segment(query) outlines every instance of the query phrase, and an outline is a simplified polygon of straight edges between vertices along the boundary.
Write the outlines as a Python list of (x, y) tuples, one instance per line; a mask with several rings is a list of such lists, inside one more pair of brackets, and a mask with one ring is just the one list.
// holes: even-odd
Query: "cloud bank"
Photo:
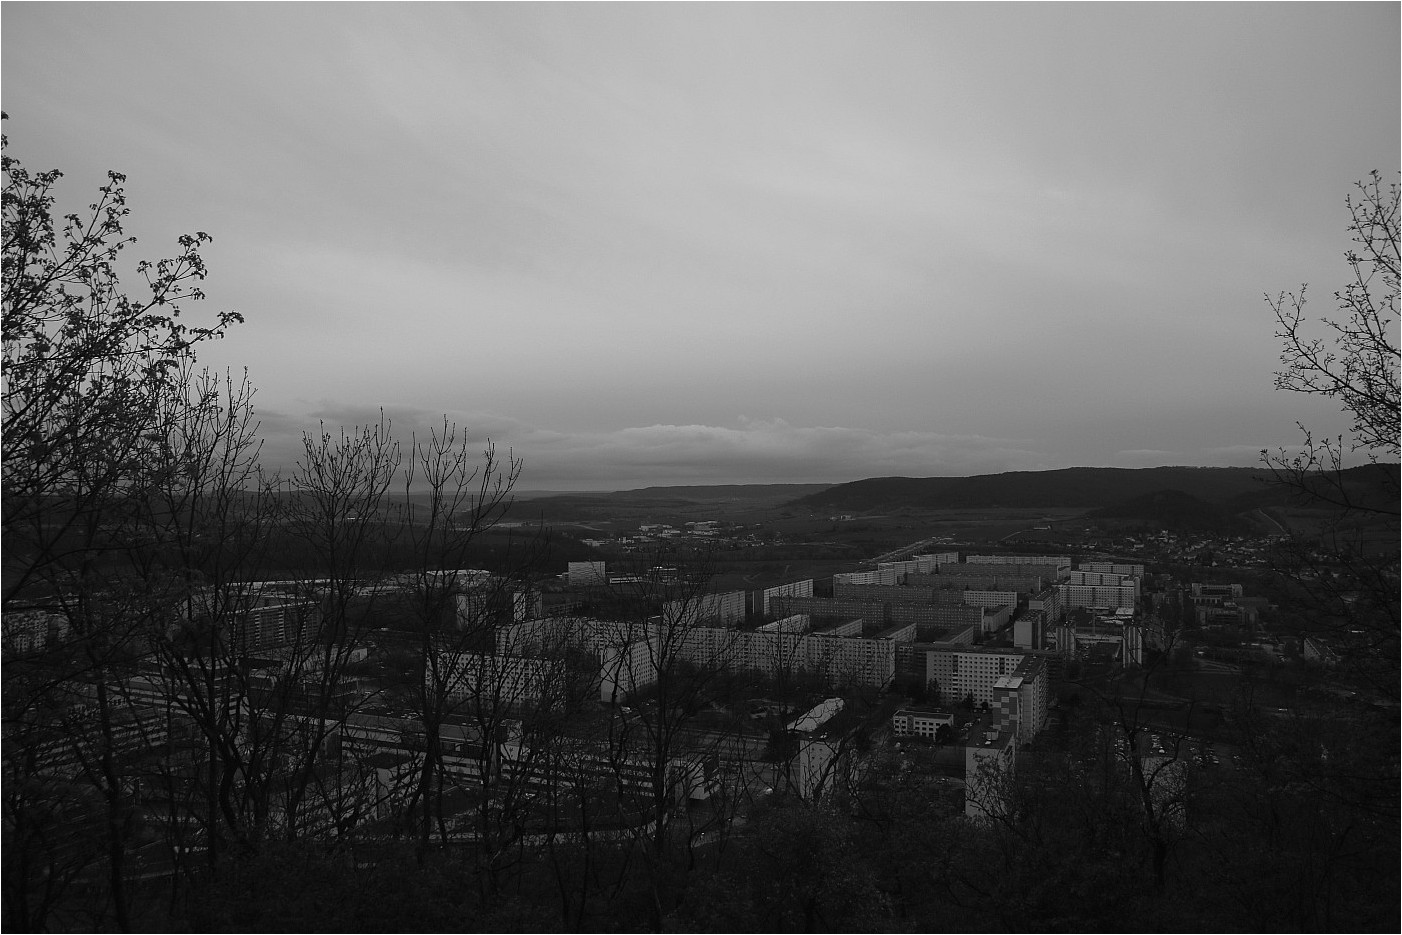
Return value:
[(914, 431), (886, 431), (836, 426), (798, 426), (781, 419), (738, 418), (735, 425), (659, 424), (590, 431), (561, 432), (496, 414), (479, 412), (438, 413), (407, 407), (376, 408), (326, 404), (301, 421), (280, 412), (261, 413), (265, 465), (288, 473), (302, 455), (302, 432), (338, 434), (341, 428), (386, 423), (405, 450), (414, 438), (426, 440), (432, 431), (442, 434), (445, 424), (477, 454), (493, 445), (498, 458), (510, 456), (523, 461), (521, 489), (626, 489), (646, 485), (750, 483), (835, 483), (865, 477), (891, 475), (965, 475), (1041, 468), (1047, 457), (1020, 439)]

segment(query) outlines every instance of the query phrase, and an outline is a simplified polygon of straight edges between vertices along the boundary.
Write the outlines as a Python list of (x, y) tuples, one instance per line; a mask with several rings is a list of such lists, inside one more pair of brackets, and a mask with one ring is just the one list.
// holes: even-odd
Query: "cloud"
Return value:
[(565, 478), (592, 485), (613, 482), (619, 486), (674, 483), (839, 482), (870, 476), (968, 474), (1035, 467), (1042, 456), (1017, 440), (911, 431), (887, 432), (832, 426), (797, 426), (780, 419), (758, 420), (741, 418), (736, 426), (658, 424), (614, 430), (524, 440), (520, 452), (526, 457), (526, 480), (546, 485)]
[(496, 414), (479, 412), (436, 413), (411, 407), (371, 407), (323, 403), (301, 423), (280, 413), (264, 421), (266, 463), (285, 469), (293, 464), (287, 453), (299, 453), (301, 431), (326, 431), (335, 436), (342, 427), (378, 425), (382, 414), (403, 446), (414, 436), (424, 439), (430, 431), (442, 432), (445, 417), (472, 449), (494, 444), (498, 458), (508, 453), (523, 460), (522, 488), (626, 488), (645, 485), (810, 482), (838, 482), (883, 475), (966, 475), (1046, 467), (1045, 457), (1022, 440), (916, 431), (884, 431), (834, 426), (798, 426), (780, 419), (766, 420), (739, 417), (735, 426), (658, 424), (579, 432), (555, 431)]

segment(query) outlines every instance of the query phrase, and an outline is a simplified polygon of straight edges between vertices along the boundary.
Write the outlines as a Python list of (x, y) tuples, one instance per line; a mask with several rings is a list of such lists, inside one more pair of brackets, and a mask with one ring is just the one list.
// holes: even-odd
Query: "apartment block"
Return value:
[(1000, 724), (1017, 732), (1019, 742), (1025, 744), (1033, 740), (1045, 724), (1049, 713), (1051, 696), (1050, 679), (1045, 661), (1034, 656), (1028, 656), (1008, 675), (999, 677), (992, 686), (990, 710), (997, 713)]
[(568, 562), (567, 583), (571, 587), (602, 585), (607, 583), (607, 576), (606, 563), (601, 561), (590, 561), (586, 562)]
[(1071, 556), (1061, 555), (966, 555), (964, 561), (969, 564), (1020, 565), (1049, 565), (1058, 570), (1069, 570), (1072, 566)]
[(1102, 572), (1082, 571), (1078, 570), (1070, 573), (1062, 584), (1101, 587), (1132, 587), (1137, 598), (1141, 592), (1141, 579), (1135, 577), (1109, 572)]
[(1010, 781), (1015, 769), (1018, 742), (1015, 731), (997, 726), (992, 715), (974, 724), (965, 747), (965, 817), (978, 822), (995, 820), (1005, 817), (1012, 805), (1008, 797)]
[(920, 663), (924, 664), (923, 673), (927, 683), (935, 681), (946, 704), (956, 704), (972, 694), (974, 704), (995, 704), (998, 679), (1016, 675), (1023, 680), (1017, 687), (1024, 701), (1020, 710), (1024, 716), (1020, 724), (1028, 725), (1029, 739), (1042, 727), (1050, 702), (1050, 675), (1043, 660), (1039, 656), (1020, 651), (939, 644), (916, 644), (901, 653), (901, 672), (920, 675)]
[(1062, 606), (1066, 609), (1078, 607), (1109, 609), (1126, 608), (1133, 609), (1136, 603), (1137, 587), (1129, 585), (1109, 586), (1062, 584), (1060, 588)]
[(1091, 572), (1110, 573), (1139, 578), (1145, 577), (1145, 568), (1144, 564), (1124, 563), (1092, 562), (1079, 562), (1076, 567), (1082, 571)]
[(915, 623), (896, 623), (875, 634), (876, 638), (890, 640), (899, 643), (913, 643), (916, 637), (918, 628)]
[(1047, 629), (1047, 618), (1044, 611), (1029, 611), (1013, 622), (1013, 642), (1018, 649), (1039, 650), (1043, 648)]
[(985, 607), (960, 603), (956, 604), (911, 605), (891, 605), (891, 613), (889, 617), (891, 623), (916, 623), (919, 638), (924, 641), (952, 638), (946, 635), (950, 631), (968, 634), (967, 642), (972, 640), (973, 634), (997, 630), (999, 614)]
[(747, 595), (745, 590), (704, 594), (690, 601), (671, 601), (664, 604), (664, 616), (685, 626), (705, 625), (729, 627), (741, 623), (746, 619)]
[(1082, 611), (1075, 617), (1066, 619), (1055, 630), (1057, 652), (1068, 658), (1086, 655), (1099, 646), (1108, 646), (1114, 657), (1123, 665), (1142, 665), (1146, 639), (1149, 635), (1145, 627), (1131, 618), (1121, 618), (1087, 615)]
[(865, 628), (865, 621), (862, 617), (849, 620), (845, 620), (820, 626), (814, 629), (814, 634), (838, 637), (861, 637)]
[(812, 629), (811, 619), (808, 615), (796, 614), (762, 625), (755, 632), (798, 633), (805, 633)]
[(1029, 596), (1027, 608), (1029, 612), (1041, 612), (1045, 614), (1046, 620), (1049, 625), (1059, 620), (1063, 613), (1060, 589), (1055, 585), (1044, 590)]
[(933, 601), (935, 587), (916, 587), (905, 585), (850, 584), (833, 582), (833, 599), (850, 600), (896, 602), (926, 602)]
[[(562, 683), (563, 661), (554, 659), (471, 653), (441, 653), (436, 664), (442, 691), (450, 703), (457, 705), (501, 707), (512, 709), (554, 707), (562, 701), (556, 693)], [(425, 672), (426, 687), (431, 691), (435, 689), (433, 668)]]
[(761, 593), (760, 608), (761, 614), (768, 615), (771, 611), (771, 603), (775, 598), (794, 597), (813, 597), (813, 579), (806, 579), (765, 589)]
[(752, 670), (777, 675), (797, 669), (821, 673), (833, 684), (859, 684), (883, 688), (894, 677), (896, 644), (893, 640), (837, 636), (825, 633), (802, 634), (767, 632), (751, 633), (704, 628), (687, 631), (687, 637), (678, 654), (701, 666), (717, 665)]
[[(636, 692), (657, 684), (659, 676), (659, 646), (656, 636), (650, 636), (619, 644), (605, 643), (598, 645), (597, 650), (600, 666), (600, 701), (616, 703)], [(711, 632), (724, 633), (729, 631), (716, 629)]]
[(1070, 572), (1070, 568), (1051, 562), (1034, 562), (1022, 560), (1015, 562), (979, 562), (947, 563), (939, 566), (937, 573), (943, 575), (986, 575), (1038, 577), (1050, 582), (1054, 582)]
[(774, 616), (781, 617), (796, 614), (805, 614), (814, 617), (862, 618), (874, 621), (882, 621), (886, 619), (884, 602), (877, 600), (832, 599), (809, 596), (805, 597), (779, 597), (772, 602), (771, 610)]
[(536, 589), (512, 584), (496, 576), (490, 576), (459, 587), (456, 597), (456, 620), (459, 630), (489, 630), (495, 627), (543, 616), (543, 595)]
[(941, 571), (926, 575), (909, 575), (906, 579), (907, 586), (915, 587), (946, 588), (967, 588), (1009, 590), (1019, 592), (1029, 592), (1042, 590), (1046, 579), (1037, 575), (1003, 574), (989, 574), (988, 570), (991, 566), (982, 566), (985, 570), (980, 573), (954, 572)]
[(966, 589), (962, 592), (964, 603), (974, 606), (979, 606), (990, 608), (1009, 606), (1015, 607), (1018, 603), (1018, 591), (1001, 591)]
[(1191, 583), (1191, 593), (1193, 602), (1198, 605), (1213, 604), (1219, 604), (1243, 597), (1243, 586), (1239, 584), (1213, 584)]
[(848, 619), (860, 617), (870, 626), (916, 625), (919, 631), (953, 629), (959, 633), (972, 626), (984, 632), (991, 632), (1005, 625), (1010, 618), (1011, 607), (986, 607), (963, 603), (962, 592), (946, 592), (958, 597), (961, 603), (919, 603), (843, 600), (820, 598), (777, 598), (774, 604), (775, 614), (782, 615), (801, 613), (816, 617)]
[(66, 638), (69, 628), (69, 620), (65, 615), (45, 610), (23, 610), (6, 612), (0, 624), (3, 629), (3, 647), (6, 652), (27, 653), (42, 650), (50, 643)]

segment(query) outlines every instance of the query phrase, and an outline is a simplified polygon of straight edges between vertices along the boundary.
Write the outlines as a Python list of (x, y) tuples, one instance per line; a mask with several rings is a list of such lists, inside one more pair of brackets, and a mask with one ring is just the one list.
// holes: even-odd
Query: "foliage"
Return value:
[(175, 257), (135, 263), (135, 274), (144, 281), (144, 295), (132, 296), (123, 291), (118, 273), (124, 251), (136, 241), (123, 232), (128, 209), (121, 173), (112, 172), (85, 214), (70, 213), (57, 225), (53, 213), (59, 170), (30, 173), (10, 152), (5, 138), (3, 291), (5, 524), (8, 553), (5, 598), (9, 602), (55, 565), (63, 565), (94, 547), (92, 537), (72, 539), (83, 523), (141, 498), (155, 481), (148, 466), (158, 458), (165, 430), (184, 408), (208, 406), (208, 399), (184, 397), (195, 347), (243, 320), (237, 312), (219, 312), (209, 325), (192, 325), (181, 319), (187, 305), (205, 297), (198, 286), (208, 273), (199, 250), (212, 239), (204, 232), (180, 235)]

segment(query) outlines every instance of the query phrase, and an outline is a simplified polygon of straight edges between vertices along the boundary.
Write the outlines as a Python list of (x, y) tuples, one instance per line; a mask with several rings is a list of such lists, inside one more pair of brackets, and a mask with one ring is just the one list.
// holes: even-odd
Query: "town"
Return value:
[[(7, 736), (9, 779), (66, 814), (62, 829), (48, 827), (40, 854), (53, 874), (66, 867), (76, 888), (92, 873), (119, 873), (135, 887), (204, 868), (246, 837), (330, 842), (369, 864), (404, 840), (472, 853), (479, 868), (521, 853), (646, 846), (692, 854), (742, 847), (751, 825), (786, 802), (853, 815), (881, 811), (895, 786), (917, 784), (933, 811), (976, 828), (1014, 821), (1024, 791), (1090, 729), (1157, 835), (1182, 836), (1210, 816), (1216, 777), (1252, 768), (1242, 757), (1260, 722), (1298, 721), (1324, 701), (1397, 707), (1349, 678), (1328, 638), (1277, 632), (1271, 601), (1203, 564), (1170, 566), (1217, 573), (1204, 582), (1104, 555), (1017, 553), (1002, 544), (910, 553), (949, 538), (935, 535), (831, 575), (724, 589), (727, 536), (782, 549), (786, 542), (709, 520), (684, 525), (642, 524), (635, 534), (584, 543), (612, 558), (570, 562), (556, 575), (451, 568), (330, 578), (245, 581), (183, 590), (158, 610), (105, 594), (90, 609), (132, 621), (119, 660), (71, 678), (73, 620), (51, 609), (14, 610), (3, 617), (7, 669), (44, 681), (42, 714)], [(89, 842), (109, 820), (111, 798), (120, 797), (126, 828), (120, 867), (92, 861)], [(1240, 555), (1243, 575), (1268, 544), (1195, 538), (1179, 554)]]

